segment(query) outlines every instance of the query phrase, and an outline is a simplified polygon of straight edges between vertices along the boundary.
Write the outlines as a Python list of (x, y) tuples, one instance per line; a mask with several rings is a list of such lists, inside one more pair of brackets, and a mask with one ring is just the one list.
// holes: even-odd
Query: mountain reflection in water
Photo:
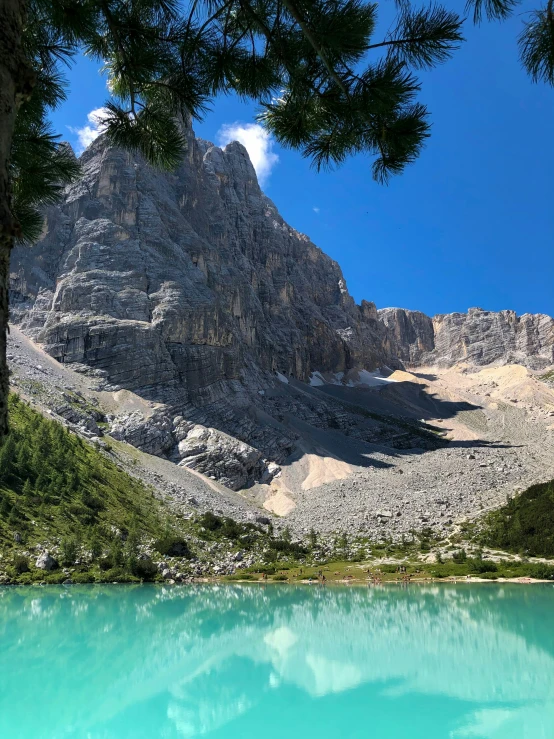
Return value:
[(472, 737), (498, 739), (551, 739), (554, 734), (554, 586), (457, 585), (450, 586), (368, 589), (279, 586), (76, 586), (69, 588), (0, 588), (0, 736), (22, 739), (81, 737), (104, 739), (211, 736), (215, 739), (370, 737), (393, 739), (435, 739)]

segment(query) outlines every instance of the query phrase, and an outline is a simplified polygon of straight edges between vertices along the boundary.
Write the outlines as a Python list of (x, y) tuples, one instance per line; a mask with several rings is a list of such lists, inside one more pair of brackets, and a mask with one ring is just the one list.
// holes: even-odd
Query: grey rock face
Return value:
[(43, 551), (39, 556), (36, 561), (35, 566), (39, 569), (50, 571), (57, 568), (58, 564), (56, 560), (46, 551)]
[[(387, 332), (372, 303), (357, 306), (347, 292), (340, 268), (305, 237), (287, 225), (261, 190), (245, 148), (234, 142), (222, 150), (196, 137), (187, 128), (188, 152), (180, 168), (173, 175), (154, 170), (137, 157), (109, 146), (101, 136), (81, 157), (83, 176), (67, 190), (62, 204), (48, 209), (44, 235), (33, 249), (16, 248), (12, 260), (11, 287), (12, 320), (59, 361), (95, 377), (105, 390), (132, 389), (157, 408), (149, 417), (137, 412), (114, 418), (111, 433), (153, 454), (164, 455), (209, 473), (234, 488), (257, 479), (272, 477), (264, 458), (279, 462), (290, 452), (292, 441), (273, 423), (261, 423), (257, 408), (263, 408), (266, 388), (276, 385), (275, 372), (306, 381), (314, 370), (342, 372), (357, 366), (372, 369), (384, 364), (399, 366), (390, 355)], [(200, 451), (191, 429), (196, 423), (208, 429)], [(215, 456), (217, 445), (230, 457)], [(241, 440), (232, 445), (227, 433)]]
[(391, 353), (395, 355), (404, 363), (411, 366), (420, 364), (422, 358), (434, 349), (434, 331), (433, 320), (426, 315), (418, 311), (413, 311), (397, 308), (385, 308), (377, 312), (378, 318), (388, 329)]
[(554, 361), (554, 318), (540, 314), (526, 314), (519, 317), (512, 311), (489, 312), (475, 307), (466, 312), (438, 315), (431, 318), (420, 312), (394, 308), (378, 310), (379, 318), (391, 334), (391, 351), (406, 364), (413, 367), (426, 364), (448, 367), (461, 362), (466, 362), (471, 365), (478, 365), (518, 363), (537, 369), (551, 365)]
[(183, 440), (179, 441), (178, 448), (179, 464), (217, 478), (221, 483), (235, 490), (245, 487), (251, 479), (268, 481), (272, 478), (267, 468), (267, 461), (262, 459), (262, 453), (257, 449), (215, 429), (205, 427), (201, 425), (195, 425)]
[(48, 210), (45, 235), (32, 251), (18, 250), (14, 256), (12, 280), (14, 318), (55, 357), (63, 362), (81, 363), (103, 372), (108, 386), (137, 390), (161, 400), (176, 389), (198, 405), (227, 391), (226, 384), (243, 380), (249, 362), (264, 370), (307, 379), (313, 368), (340, 372), (357, 363), (375, 367), (387, 358), (385, 334), (376, 316), (358, 307), (347, 293), (339, 266), (282, 220), (273, 204), (260, 190), (245, 148), (234, 142), (222, 150), (196, 138), (188, 130), (188, 156), (175, 174), (156, 172), (139, 159), (97, 140), (82, 156), (83, 178), (69, 189), (61, 206)]
[(489, 312), (478, 308), (472, 308), (465, 314), (436, 315), (433, 319), (435, 342), (434, 354), (438, 364), (448, 365), (467, 360), (469, 364), (484, 365), (494, 363), (518, 363), (538, 368), (552, 364), (554, 360), (554, 319), (548, 316), (539, 314), (526, 314), (519, 317), (512, 311)]
[[(518, 316), (508, 311), (493, 314), (478, 310), (430, 318), (421, 313), (399, 309), (379, 310), (366, 300), (358, 307), (349, 294), (339, 266), (303, 235), (286, 224), (271, 201), (261, 191), (245, 148), (235, 141), (223, 150), (195, 137), (191, 128), (185, 128), (189, 150), (177, 172), (169, 174), (152, 169), (141, 158), (109, 146), (101, 136), (81, 155), (82, 178), (67, 189), (62, 203), (48, 209), (43, 236), (33, 248), (15, 248), (10, 276), (12, 319), (54, 358), (91, 377), (101, 390), (133, 390), (151, 410), (132, 410), (109, 419), (111, 434), (144, 450), (198, 470), (235, 489), (270, 480), (293, 449), (298, 437), (290, 418), (354, 434), (352, 420), (344, 409), (285, 386), (288, 377), (306, 382), (313, 372), (346, 373), (352, 369), (400, 368), (404, 365), (507, 362), (516, 360), (536, 367), (554, 362), (554, 321), (546, 316)], [(67, 420), (79, 425), (82, 412), (74, 398), (56, 411)], [(89, 434), (100, 435), (101, 415), (86, 422)]]

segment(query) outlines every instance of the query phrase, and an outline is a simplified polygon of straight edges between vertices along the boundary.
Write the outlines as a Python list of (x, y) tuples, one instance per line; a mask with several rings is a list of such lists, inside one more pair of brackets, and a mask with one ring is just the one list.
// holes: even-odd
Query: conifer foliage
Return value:
[[(358, 0), (193, 0), (185, 4), (176, 0), (30, 0), (24, 34), (26, 50), (37, 76), (35, 91), (18, 115), (19, 132), (14, 149), (14, 183), (26, 183), (26, 205), (32, 182), (18, 142), (41, 141), (44, 149), (33, 156), (57, 159), (49, 180), (39, 177), (44, 190), (35, 194), (38, 203), (46, 202), (50, 190), (74, 172), (65, 147), (47, 148), (51, 140), (44, 113), (64, 99), (63, 67), (79, 50), (103, 66), (111, 95), (104, 108), (103, 127), (113, 143), (140, 151), (151, 163), (170, 168), (178, 165), (185, 145), (178, 117), (190, 115), (200, 119), (217, 94), (233, 92), (261, 103), (260, 119), (284, 145), (300, 148), (318, 167), (339, 162), (353, 152), (364, 151), (375, 157), (374, 175), (382, 182), (416, 158), (429, 131), (426, 106), (415, 101), (420, 86), (412, 71), (444, 62), (461, 43), (461, 17), (437, 4), (414, 10), (404, 4), (394, 29), (384, 38), (375, 38), (378, 5)], [(34, 221), (23, 229), (23, 235), (36, 233)], [(18, 216), (26, 223), (28, 215), (19, 204)]]
[(72, 538), (95, 550), (109, 545), (113, 538), (113, 529), (124, 531), (138, 529), (142, 535), (159, 536), (166, 525), (158, 502), (143, 485), (126, 474), (103, 454), (58, 423), (39, 414), (17, 396), (12, 394), (9, 400), (11, 432), (0, 444), (0, 541), (12, 542), (14, 531), (31, 541), (62, 537), (69, 544)]

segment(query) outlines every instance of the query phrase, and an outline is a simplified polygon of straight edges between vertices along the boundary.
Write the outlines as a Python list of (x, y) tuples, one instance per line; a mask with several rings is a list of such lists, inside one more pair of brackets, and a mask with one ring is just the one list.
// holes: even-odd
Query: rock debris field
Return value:
[[(111, 452), (128, 471), (151, 485), (175, 510), (190, 516), (209, 509), (242, 520), (271, 519), (277, 530), (287, 525), (299, 537), (313, 528), (321, 533), (342, 531), (365, 534), (373, 539), (398, 538), (429, 527), (446, 534), (460, 523), (505, 502), (506, 498), (531, 484), (554, 476), (554, 391), (542, 374), (518, 365), (478, 368), (461, 365), (449, 369), (423, 368), (413, 373), (393, 372), (388, 383), (364, 390), (332, 385), (309, 389), (310, 396), (326, 406), (341, 402), (337, 415), (356, 417), (363, 408), (380, 411), (371, 421), (384, 440), (381, 444), (362, 439), (363, 422), (342, 429), (317, 427), (296, 417), (284, 420), (297, 437), (295, 449), (273, 480), (234, 492), (211, 478), (162, 458), (144, 453), (127, 444), (110, 442)], [(94, 380), (56, 362), (17, 329), (12, 329), (8, 351), (12, 374), (12, 387), (37, 407), (101, 446), (105, 445), (111, 419), (123, 410), (139, 409), (147, 415), (148, 402), (129, 392), (108, 392), (97, 387)], [(392, 434), (382, 434), (388, 423), (413, 422), (417, 417), (436, 433), (438, 448), (418, 448), (416, 439), (409, 448), (390, 448)], [(279, 401), (291, 408), (291, 397)]]

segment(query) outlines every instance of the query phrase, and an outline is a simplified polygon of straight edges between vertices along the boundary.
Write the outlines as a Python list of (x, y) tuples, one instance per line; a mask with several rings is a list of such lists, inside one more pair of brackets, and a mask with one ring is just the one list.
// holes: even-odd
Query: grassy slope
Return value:
[(130, 531), (138, 542), (155, 540), (171, 534), (180, 534), (178, 519), (172, 518), (170, 532), (168, 514), (152, 491), (118, 467), (106, 454), (65, 429), (62, 425), (46, 418), (32, 409), (15, 395), (11, 395), (9, 402), (11, 433), (0, 447), (0, 553), (11, 577), (23, 582), (39, 579), (59, 580), (62, 573), (45, 574), (31, 567), (31, 572), (15, 572), (10, 565), (21, 550), (27, 550), (40, 543), (51, 549), (70, 540), (76, 550), (75, 560), (85, 551), (97, 549), (96, 564), (77, 567), (82, 573), (94, 569), (98, 575), (100, 559), (112, 556), (114, 567), (105, 566), (107, 579), (132, 579), (132, 572), (123, 561), (125, 553), (122, 541)]
[(488, 515), (485, 521), (485, 529), (483, 533), (483, 542), (488, 545), (508, 551), (520, 552), (532, 556), (554, 556), (554, 480), (546, 483), (533, 485), (525, 491), (512, 499), (500, 509)]
[(9, 405), (10, 420), (12, 432), (0, 449), (0, 543), (5, 546), (14, 540), (14, 532), (19, 532), (29, 544), (46, 539), (74, 535), (86, 541), (92, 530), (104, 545), (112, 539), (112, 526), (124, 531), (133, 526), (154, 537), (160, 534), (165, 524), (162, 508), (152, 491), (128, 475), (97, 449), (63, 428), (60, 424), (45, 418), (33, 410), (16, 396), (12, 394)]
[[(0, 563), (12, 580), (20, 582), (43, 580), (50, 582), (62, 581), (68, 576), (59, 571), (47, 574), (32, 565), (37, 553), (28, 554), (39, 543), (75, 572), (72, 579), (87, 578), (103, 581), (124, 581), (143, 578), (158, 578), (157, 571), (146, 573), (137, 571), (137, 556), (147, 550), (155, 561), (173, 556), (168, 547), (176, 541), (192, 544), (191, 552), (183, 556), (195, 555), (209, 568), (211, 557), (207, 544), (220, 545), (221, 553), (243, 550), (254, 552), (261, 560), (264, 550), (272, 557), (303, 555), (303, 549), (287, 540), (276, 538), (258, 526), (248, 523), (243, 524), (207, 513), (192, 520), (184, 519), (164, 507), (153, 491), (126, 473), (104, 452), (65, 429), (62, 425), (39, 414), (14, 394), (9, 401), (11, 433), (0, 447)], [(17, 557), (25, 557), (30, 571), (18, 572), (14, 567)], [(64, 557), (68, 550), (67, 541), (72, 545), (70, 556)]]

